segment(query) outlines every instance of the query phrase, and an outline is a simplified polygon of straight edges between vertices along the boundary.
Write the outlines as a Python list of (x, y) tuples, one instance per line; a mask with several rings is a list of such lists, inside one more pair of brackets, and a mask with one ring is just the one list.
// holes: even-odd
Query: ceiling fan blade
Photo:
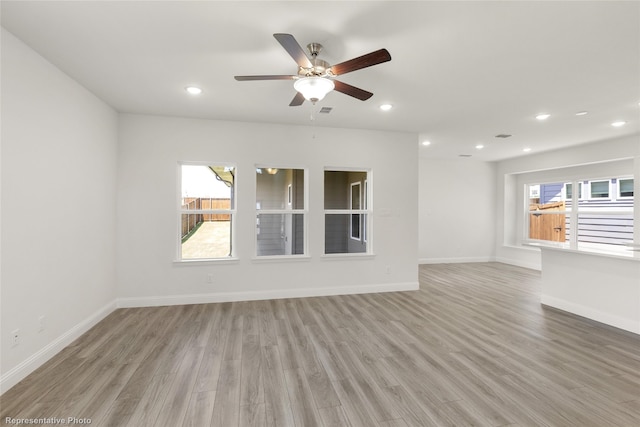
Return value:
[(356, 58), (334, 65), (329, 69), (333, 75), (338, 76), (350, 72), (386, 62), (391, 60), (391, 57), (389, 53), (386, 49), (380, 49), (380, 50), (372, 52)]
[(240, 81), (265, 80), (294, 80), (299, 76), (289, 75), (253, 75), (251, 76), (234, 76), (235, 80)]
[(304, 96), (299, 92), (298, 91), (290, 103), (289, 106), (299, 106), (303, 104), (305, 100)]
[(311, 62), (300, 45), (296, 40), (291, 34), (277, 33), (273, 35), (276, 39), (295, 61), (299, 66), (305, 68), (309, 68), (313, 67)]
[(364, 90), (337, 80), (333, 80), (335, 86), (335, 90), (344, 94), (351, 96), (360, 100), (364, 101), (370, 98), (374, 94)]

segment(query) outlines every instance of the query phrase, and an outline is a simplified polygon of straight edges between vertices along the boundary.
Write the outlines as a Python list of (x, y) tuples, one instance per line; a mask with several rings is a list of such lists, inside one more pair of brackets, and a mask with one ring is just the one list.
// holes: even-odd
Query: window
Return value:
[(618, 181), (619, 184), (618, 189), (618, 198), (628, 198), (628, 197), (632, 198), (634, 195), (634, 178), (625, 178)]
[[(363, 207), (366, 211), (368, 208), (368, 183), (366, 179), (365, 179), (364, 183), (363, 196)], [(367, 215), (363, 215), (362, 222), (363, 241), (367, 243)]]
[[(355, 211), (360, 210), (361, 188), (361, 182), (356, 182), (351, 184), (351, 205), (350, 210)], [(350, 238), (359, 241), (361, 233), (360, 225), (361, 214), (352, 214), (351, 217)]]
[[(605, 180), (577, 180), (570, 183), (536, 183), (528, 185), (525, 194), (529, 194), (527, 216), (525, 221), (527, 230), (526, 235), (529, 240), (538, 240), (564, 243), (573, 248), (612, 248), (633, 242), (634, 228), (633, 195), (633, 178), (612, 178)], [(577, 187), (581, 191), (583, 182), (588, 189), (589, 198), (572, 200), (572, 189)], [(610, 197), (615, 193), (610, 190), (618, 184), (618, 197)], [(533, 198), (534, 193), (539, 198)]]
[(325, 170), (324, 175), (325, 244), (325, 254), (370, 253), (371, 228), (371, 210), (368, 194), (371, 190), (370, 185), (369, 172), (365, 170)]
[(179, 260), (198, 260), (228, 258), (233, 255), (233, 229), (235, 213), (235, 184), (236, 168), (230, 165), (179, 164), (181, 193), (180, 198), (179, 221)]
[[(571, 200), (573, 196), (573, 190), (572, 192), (573, 187), (572, 183), (565, 183), (565, 200)], [(578, 190), (577, 195), (580, 200), (582, 197), (582, 182), (581, 182), (579, 183), (578, 184)]]
[(306, 251), (306, 200), (306, 171), (302, 169), (290, 169), (257, 167), (256, 172), (256, 253), (257, 257), (304, 255)]
[(599, 198), (609, 198), (610, 192), (610, 180), (605, 181), (592, 181), (588, 184), (590, 184), (590, 198), (594, 199)]
[(567, 195), (570, 196), (572, 185), (560, 183), (548, 183), (546, 184), (537, 184), (529, 185), (527, 194), (529, 194), (528, 204), (529, 208), (528, 219), (528, 239), (558, 242), (566, 242), (566, 236), (567, 225), (566, 216), (566, 203)]

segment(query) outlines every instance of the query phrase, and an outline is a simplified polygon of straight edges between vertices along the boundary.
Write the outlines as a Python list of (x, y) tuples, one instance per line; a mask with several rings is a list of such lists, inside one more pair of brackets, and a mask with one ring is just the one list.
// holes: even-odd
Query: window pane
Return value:
[[(324, 176), (324, 209), (342, 209), (346, 210), (351, 209), (353, 203), (357, 203), (357, 207), (353, 209), (360, 209), (360, 193), (359, 191), (356, 200), (352, 199), (351, 188), (351, 184), (357, 183), (364, 183), (367, 178), (367, 171), (325, 171)], [(362, 188), (362, 184), (358, 188)]]
[(299, 169), (258, 168), (256, 171), (256, 205), (257, 209), (262, 210), (298, 209), (304, 209), (304, 169)]
[(592, 212), (578, 215), (578, 243), (592, 246), (596, 244), (617, 245), (621, 245), (633, 243), (633, 213), (629, 209), (629, 213), (611, 214)]
[[(232, 250), (232, 214), (235, 196), (234, 192), (235, 170), (234, 166), (192, 165), (181, 165), (181, 211), (181, 260), (222, 258), (231, 256)], [(213, 213), (207, 211), (213, 211), (221, 211)], [(184, 213), (189, 211), (194, 213)]]
[(567, 223), (568, 217), (565, 213), (557, 214), (529, 213), (529, 239), (543, 240), (557, 242), (564, 242), (568, 240), (567, 229)]
[(213, 207), (213, 209), (234, 209), (234, 193), (235, 167), (229, 166), (182, 165), (182, 187), (181, 191), (183, 203), (182, 209), (209, 209), (210, 207), (202, 208), (199, 199), (212, 199), (225, 200), (224, 207)]
[(632, 179), (621, 179), (620, 181), (619, 179), (620, 193), (620, 197), (633, 197), (634, 195), (634, 180)]
[[(573, 196), (573, 192), (572, 183), (566, 183), (565, 186), (566, 192), (565, 190), (566, 196), (566, 200), (570, 200)], [(582, 182), (578, 183), (578, 198), (581, 198), (582, 190)]]
[[(574, 188), (571, 183), (565, 183), (563, 192), (557, 192), (562, 184), (535, 184), (528, 187), (526, 193), (529, 203), (529, 209), (527, 213), (527, 234), (530, 239), (558, 242), (569, 242), (583, 249), (611, 249), (634, 241), (633, 186), (633, 178), (626, 178), (617, 180), (578, 181), (578, 191), (584, 188), (587, 192), (588, 198), (578, 200), (576, 212), (571, 212), (571, 204), (562, 199), (563, 193), (567, 199), (572, 197)], [(615, 186), (615, 192), (621, 194), (619, 199), (612, 198), (610, 192), (611, 184)]]
[(258, 214), (256, 223), (257, 231), (257, 256), (298, 255), (304, 254), (304, 214)]
[(352, 214), (351, 217), (351, 226), (350, 230), (351, 239), (360, 240), (361, 223), (361, 215), (359, 214)]
[(182, 259), (201, 259), (222, 258), (231, 256), (231, 215), (221, 215), (216, 219), (205, 220), (205, 214), (182, 214), (182, 240), (181, 255)]
[(609, 198), (609, 181), (593, 181), (590, 183), (591, 191), (591, 198)]
[(571, 195), (572, 185), (561, 183), (547, 183), (543, 184), (529, 185), (529, 228), (528, 235), (529, 239), (550, 241), (557, 242), (564, 242), (568, 239), (567, 232), (567, 225), (568, 217), (566, 214), (566, 202), (563, 196), (563, 188), (567, 198)]
[[(360, 226), (366, 224), (367, 214), (327, 214), (325, 217), (325, 254), (355, 253), (367, 253), (367, 242), (360, 238)], [(354, 239), (353, 235), (354, 225), (358, 232), (358, 237)]]
[(351, 183), (351, 209), (359, 209), (361, 208), (360, 199), (360, 195), (361, 191), (360, 190), (361, 186), (360, 182), (354, 182), (356, 183)]

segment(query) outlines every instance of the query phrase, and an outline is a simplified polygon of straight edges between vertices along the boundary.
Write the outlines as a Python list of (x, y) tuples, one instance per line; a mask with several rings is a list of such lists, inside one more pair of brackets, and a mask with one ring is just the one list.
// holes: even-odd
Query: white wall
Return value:
[[(113, 110), (2, 28), (1, 110), (2, 116), (1, 200), (2, 206), (1, 235), (1, 390), (6, 390), (40, 364), (113, 309), (115, 297), (115, 212), (117, 129), (117, 115)], [(20, 329), (20, 344), (15, 347), (11, 347), (10, 332)], [(45, 316), (45, 330), (39, 331), (39, 316)]]
[[(343, 293), (399, 289), (413, 289), (418, 287), (417, 254), (418, 140), (415, 134), (276, 125), (132, 115), (120, 115), (119, 156), (117, 268), (119, 305), (149, 305)], [(237, 226), (235, 233), (238, 262), (175, 263), (177, 240), (177, 211), (176, 166), (179, 161), (227, 162), (237, 165)], [(310, 257), (291, 261), (255, 260), (255, 164), (284, 168), (307, 168), (309, 172), (309, 241)], [(323, 172), (325, 167), (371, 168), (373, 177), (374, 237), (374, 257), (324, 257)], [(213, 274), (214, 284), (207, 283), (208, 274)]]
[(420, 158), (419, 174), (419, 263), (465, 262), (485, 262), (493, 260), (495, 244), (495, 164), (466, 158), (453, 160)]
[(640, 254), (634, 257), (606, 256), (599, 254), (554, 248), (542, 248), (542, 268), (541, 303), (635, 333), (640, 335)]
[[(497, 163), (496, 192), (496, 260), (535, 269), (541, 269), (540, 254), (539, 250), (520, 246), (522, 239), (523, 198), (521, 174), (537, 172), (535, 176), (541, 179), (558, 176), (558, 168), (570, 168), (581, 173), (588, 171), (595, 174), (605, 171), (609, 172), (612, 166), (623, 168), (622, 173), (635, 173), (636, 178), (635, 182), (636, 192), (640, 186), (640, 179), (637, 179), (640, 168), (640, 135), (631, 136), (594, 143), (502, 161)], [(635, 198), (635, 224), (640, 223), (639, 198)], [(562, 173), (572, 173), (572, 170), (566, 169)], [(639, 238), (636, 231), (635, 239)]]

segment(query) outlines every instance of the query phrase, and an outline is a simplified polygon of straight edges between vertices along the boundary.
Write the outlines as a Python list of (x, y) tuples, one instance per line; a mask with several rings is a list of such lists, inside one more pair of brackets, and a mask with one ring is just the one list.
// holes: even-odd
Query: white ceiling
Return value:
[[(133, 1), (42, 1), (1, 1), (2, 26), (120, 112), (204, 118), (414, 132), (432, 145), (420, 148), (421, 155), (432, 157), (456, 157), (465, 153), (482, 160), (496, 160), (523, 155), (523, 148), (530, 147), (533, 153), (640, 132), (640, 2), (589, 1), (400, 2), (359, 1), (355, 2)], [(392, 61), (341, 76), (340, 80), (372, 92), (375, 96), (363, 102), (334, 91), (315, 106), (288, 107), (295, 93), (291, 81), (235, 82), (233, 75), (270, 74), (295, 74), (298, 66), (273, 37), (273, 33), (292, 33), (303, 47), (311, 41), (325, 45), (320, 57), (333, 64), (385, 47), (391, 53)], [(199, 97), (188, 96), (183, 88), (191, 83), (205, 89)], [(311, 113), (323, 106), (333, 107), (333, 112), (310, 119)], [(384, 113), (377, 108), (381, 103), (391, 103), (396, 108)], [(552, 115), (543, 123), (534, 118), (542, 111)], [(628, 123), (617, 129), (609, 124), (618, 119)], [(494, 138), (501, 133), (514, 135), (507, 139)], [(590, 113), (582, 117), (574, 114), (585, 109)], [(473, 148), (484, 143), (483, 151)]]

